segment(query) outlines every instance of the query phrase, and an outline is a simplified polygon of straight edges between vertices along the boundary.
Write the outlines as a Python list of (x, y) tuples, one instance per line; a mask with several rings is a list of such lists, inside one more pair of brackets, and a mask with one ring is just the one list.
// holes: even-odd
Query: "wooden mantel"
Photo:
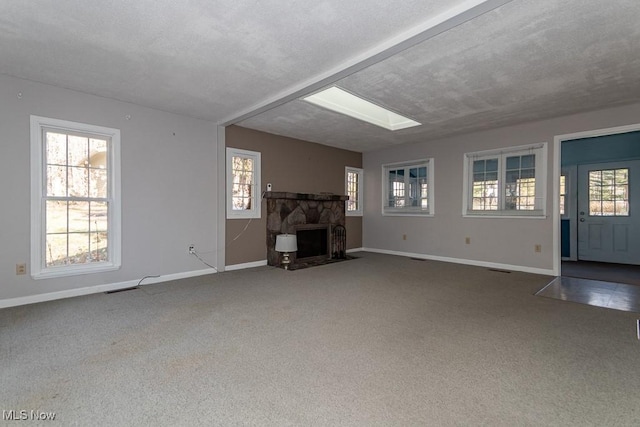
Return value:
[(349, 197), (345, 195), (338, 195), (326, 193), (318, 194), (297, 193), (285, 192), (265, 192), (265, 199), (275, 199), (296, 200), (319, 201), (346, 201)]

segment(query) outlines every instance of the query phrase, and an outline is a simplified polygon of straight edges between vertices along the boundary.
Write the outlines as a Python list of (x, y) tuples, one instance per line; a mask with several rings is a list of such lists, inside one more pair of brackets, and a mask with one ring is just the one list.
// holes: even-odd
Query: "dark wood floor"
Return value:
[(628, 284), (640, 286), (640, 265), (630, 265), (583, 261), (563, 261), (561, 265), (561, 276), (588, 279), (611, 282)]
[(586, 262), (562, 262), (562, 276), (556, 278), (544, 288), (537, 293), (538, 296), (553, 298), (578, 303), (613, 309), (640, 313), (640, 266)]

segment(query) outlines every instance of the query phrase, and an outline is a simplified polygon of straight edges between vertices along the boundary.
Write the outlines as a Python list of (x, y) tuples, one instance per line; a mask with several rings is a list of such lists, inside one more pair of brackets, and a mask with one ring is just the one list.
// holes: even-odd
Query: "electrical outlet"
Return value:
[(194, 254), (195, 252), (195, 245), (192, 244), (188, 246), (188, 253), (190, 254)]
[(470, 239), (471, 241), (470, 237), (465, 237), (465, 244), (468, 244), (466, 245), (470, 244)]
[(540, 244), (536, 244), (534, 248), (536, 253), (541, 253), (541, 246)]
[(24, 263), (20, 263), (22, 264), (16, 264), (16, 275), (25, 275), (26, 273), (26, 264)]

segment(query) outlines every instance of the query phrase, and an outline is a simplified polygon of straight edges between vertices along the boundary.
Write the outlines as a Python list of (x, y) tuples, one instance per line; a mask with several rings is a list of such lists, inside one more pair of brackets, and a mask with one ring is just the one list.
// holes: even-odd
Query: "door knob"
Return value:
[(585, 218), (580, 218), (580, 222), (585, 222)]
[(584, 216), (585, 214), (584, 210), (583, 212), (582, 210), (580, 213), (581, 216)]

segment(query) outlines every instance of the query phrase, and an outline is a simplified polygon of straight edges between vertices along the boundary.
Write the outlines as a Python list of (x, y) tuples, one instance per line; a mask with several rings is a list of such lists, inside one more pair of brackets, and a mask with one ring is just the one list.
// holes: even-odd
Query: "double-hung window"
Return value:
[(519, 216), (540, 217), (545, 215), (545, 205), (546, 143), (537, 145), (492, 151), (465, 154), (465, 183), (463, 207), (463, 215), (494, 216)]
[(238, 218), (260, 218), (261, 214), (260, 185), (260, 179), (261, 153), (257, 152), (232, 148), (227, 148), (227, 218), (231, 219)]
[(359, 168), (347, 167), (345, 169), (345, 185), (346, 195), (350, 197), (346, 203), (346, 216), (363, 216), (363, 170)]
[(434, 162), (432, 158), (415, 161), (382, 165), (383, 187), (383, 207), (382, 212), (386, 215), (420, 215), (429, 216), (434, 214), (433, 190)]
[(31, 170), (32, 178), (31, 205), (31, 262), (32, 276), (37, 279), (114, 270), (120, 267), (120, 160), (119, 156), (120, 130), (36, 116), (31, 116)]

